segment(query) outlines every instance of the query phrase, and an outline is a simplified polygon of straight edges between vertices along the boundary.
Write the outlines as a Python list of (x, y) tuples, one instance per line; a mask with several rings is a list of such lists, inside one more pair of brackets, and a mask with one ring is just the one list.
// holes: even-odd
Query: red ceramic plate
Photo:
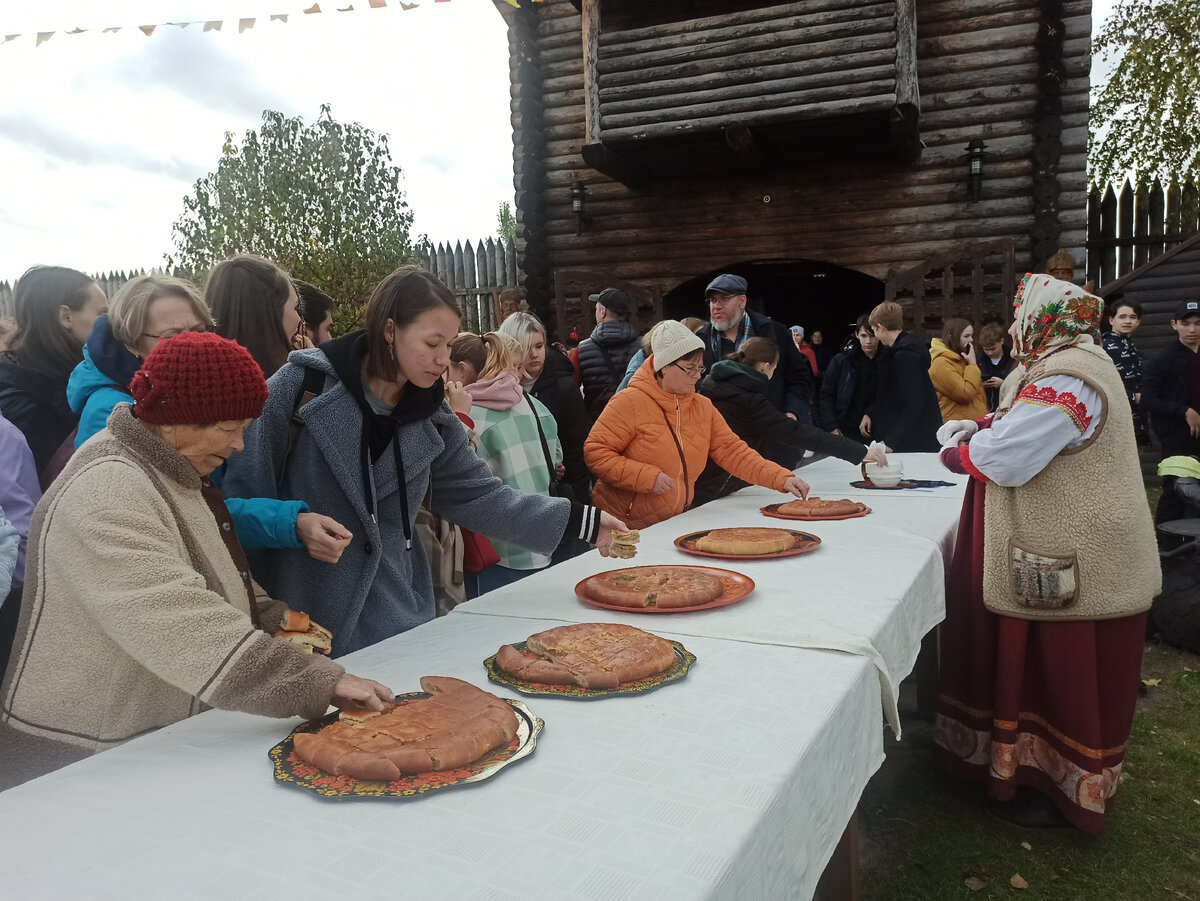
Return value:
[(765, 516), (789, 520), (808, 521), (831, 521), (862, 517), (872, 512), (870, 508), (866, 506), (860, 513), (831, 516), (803, 516), (779, 513), (778, 508), (783, 504), (773, 504), (759, 509)]
[[(575, 587), (576, 596), (583, 602), (596, 607), (620, 612), (641, 613), (662, 613), (666, 614), (704, 610), (730, 605), (745, 598), (753, 591), (755, 584), (751, 578), (733, 571), (704, 566), (676, 565), (668, 565), (662, 568), (673, 568), (705, 571), (719, 578), (723, 584), (725, 589), (723, 595), (715, 600), (704, 604), (686, 607), (659, 608), (655, 607), (628, 607), (601, 602), (588, 596), (586, 588), (587, 579), (581, 580)], [(608, 573), (598, 573), (603, 576)]]
[(709, 552), (697, 548), (695, 543), (713, 530), (709, 529), (687, 534), (676, 539), (674, 545), (683, 552), (699, 556), (733, 560), (761, 560), (795, 556), (816, 550), (821, 545), (821, 539), (810, 533), (788, 529), (784, 530), (794, 537), (796, 543), (792, 549), (772, 553), (753, 555), (737, 555)]

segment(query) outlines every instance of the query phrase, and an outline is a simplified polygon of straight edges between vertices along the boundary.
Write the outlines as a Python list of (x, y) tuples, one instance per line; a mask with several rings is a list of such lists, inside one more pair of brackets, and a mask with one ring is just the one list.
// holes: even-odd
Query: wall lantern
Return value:
[(577, 230), (576, 235), (581, 237), (584, 224), (590, 224), (591, 220), (585, 210), (585, 203), (587, 190), (585, 185), (580, 181), (574, 181), (571, 186), (572, 209), (575, 219)]
[(968, 189), (969, 201), (973, 203), (979, 201), (981, 192), (984, 153), (986, 146), (981, 138), (971, 139), (965, 151), (968, 155), (969, 174)]

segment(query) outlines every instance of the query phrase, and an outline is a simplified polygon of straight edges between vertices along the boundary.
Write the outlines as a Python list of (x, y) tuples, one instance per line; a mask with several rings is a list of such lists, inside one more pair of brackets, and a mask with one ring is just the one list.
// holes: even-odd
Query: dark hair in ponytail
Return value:
[(769, 339), (761, 337), (752, 337), (745, 341), (739, 350), (727, 356), (728, 360), (752, 366), (756, 366), (760, 364), (777, 364), (780, 356), (778, 345)]

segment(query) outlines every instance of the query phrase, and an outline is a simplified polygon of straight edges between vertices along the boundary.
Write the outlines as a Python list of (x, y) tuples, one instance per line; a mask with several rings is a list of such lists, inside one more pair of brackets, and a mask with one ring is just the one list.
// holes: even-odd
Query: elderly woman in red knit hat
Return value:
[(231, 454), (242, 448), (242, 432), (262, 410), (268, 393), (261, 370), (244, 347), (214, 334), (185, 332), (162, 342), (149, 355), (129, 386), (136, 405), (117, 404), (104, 431), (77, 452), (37, 509), (31, 525), (24, 602), (11, 662), (1, 694), (0, 718), (20, 730), (97, 752), (211, 706), (277, 717), (319, 717), (331, 704), (378, 707), (393, 694), (383, 685), (347, 674), (341, 665), (311, 650), (329, 648), (329, 633), (264, 594), (251, 577), (223, 498), (208, 476)]

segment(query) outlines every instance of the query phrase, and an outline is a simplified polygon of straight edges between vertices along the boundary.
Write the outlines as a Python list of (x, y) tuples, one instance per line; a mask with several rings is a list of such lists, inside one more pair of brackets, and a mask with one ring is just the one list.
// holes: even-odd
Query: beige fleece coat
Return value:
[(218, 490), (182, 456), (132, 417), (130, 405), (120, 404), (110, 416), (108, 427), (83, 445), (37, 507), (32, 521), (23, 603), (11, 660), (1, 694), (0, 718), (22, 731), (99, 751), (212, 706), (276, 717), (323, 715), (344, 668), (324, 657), (309, 655), (290, 642), (271, 636), (287, 608), (268, 597), (234, 561), (235, 532)]

